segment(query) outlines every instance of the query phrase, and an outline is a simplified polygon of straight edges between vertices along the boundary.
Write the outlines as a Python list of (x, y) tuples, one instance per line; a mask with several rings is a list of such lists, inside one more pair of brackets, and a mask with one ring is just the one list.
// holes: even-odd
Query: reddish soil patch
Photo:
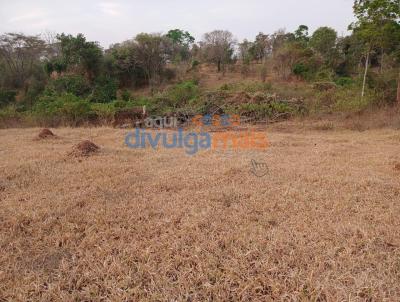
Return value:
[(395, 170), (400, 171), (400, 163), (396, 163), (394, 167)]
[(42, 129), (39, 134), (38, 137), (40, 139), (54, 138), (55, 136), (53, 132), (46, 128), (44, 129)]
[(99, 151), (100, 147), (88, 140), (85, 140), (74, 146), (73, 150), (70, 154), (70, 155), (79, 157), (82, 156), (90, 156), (90, 155)]

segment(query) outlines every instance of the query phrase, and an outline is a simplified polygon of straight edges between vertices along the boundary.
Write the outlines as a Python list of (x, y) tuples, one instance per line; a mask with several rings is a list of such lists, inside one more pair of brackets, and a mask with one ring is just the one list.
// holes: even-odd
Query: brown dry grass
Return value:
[[(185, 156), (182, 150), (129, 150), (123, 144), (125, 131), (106, 128), (91, 129), (57, 129), (58, 140), (31, 141), (39, 129), (0, 129), (0, 301), (281, 301), (396, 301), (400, 295), (400, 172), (393, 168), (400, 160), (400, 135), (398, 131), (385, 129), (354, 132), (346, 130), (322, 131), (275, 130), (268, 133), (272, 146), (266, 151), (231, 151), (203, 152), (193, 157)], [(98, 154), (80, 159), (67, 156), (72, 146), (87, 138), (102, 147)], [(270, 174), (260, 179), (250, 173), (252, 159), (267, 162)]]

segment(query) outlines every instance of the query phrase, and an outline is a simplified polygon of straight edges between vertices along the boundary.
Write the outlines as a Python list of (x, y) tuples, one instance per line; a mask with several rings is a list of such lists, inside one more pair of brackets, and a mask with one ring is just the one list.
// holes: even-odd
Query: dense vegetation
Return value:
[[(216, 30), (205, 34), (197, 44), (189, 32), (178, 29), (170, 30), (166, 35), (141, 33), (133, 39), (116, 44), (105, 50), (96, 42), (87, 41), (82, 33), (75, 36), (66, 34), (30, 36), (19, 33), (7, 33), (0, 36), (0, 124), (27, 122), (56, 125), (61, 124), (79, 125), (86, 122), (105, 123), (112, 121), (114, 113), (122, 108), (147, 105), (151, 113), (158, 114), (187, 112), (194, 113), (206, 113), (214, 106), (223, 107), (225, 111), (239, 113), (257, 118), (306, 113), (324, 109), (333, 110), (361, 110), (369, 106), (390, 106), (400, 102), (400, 0), (355, 0), (354, 11), (357, 21), (349, 26), (351, 35), (339, 37), (334, 29), (322, 26), (310, 36), (308, 26), (302, 25), (294, 32), (279, 30), (272, 34), (259, 33), (253, 41), (244, 40), (238, 43), (230, 31)], [(199, 69), (206, 64), (211, 64), (222, 77), (227, 73), (237, 71), (243, 78), (243, 84), (225, 85), (207, 92), (198, 85), (201, 80)], [(294, 81), (305, 84), (293, 90), (289, 84)], [(141, 96), (135, 92), (147, 87), (149, 92)]]

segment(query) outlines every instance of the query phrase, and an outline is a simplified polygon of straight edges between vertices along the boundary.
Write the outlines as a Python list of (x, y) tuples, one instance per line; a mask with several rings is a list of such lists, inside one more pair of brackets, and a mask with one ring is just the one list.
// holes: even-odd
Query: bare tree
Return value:
[(148, 81), (150, 85), (160, 83), (161, 75), (167, 61), (172, 53), (172, 44), (170, 39), (164, 36), (157, 34), (147, 34), (143, 33), (136, 36), (135, 40), (135, 44), (134, 55), (135, 59), (138, 63), (143, 69), (146, 75)]
[(209, 61), (217, 65), (218, 72), (225, 71), (225, 67), (227, 63), (231, 60), (234, 50), (234, 46), (236, 42), (231, 32), (222, 30), (216, 30), (205, 34), (201, 45), (203, 52), (204, 57)]
[(5, 64), (5, 69), (13, 86), (18, 87), (22, 87), (27, 79), (31, 76), (37, 63), (46, 55), (47, 48), (46, 43), (37, 36), (28, 36), (17, 33), (9, 33), (0, 36), (0, 58)]

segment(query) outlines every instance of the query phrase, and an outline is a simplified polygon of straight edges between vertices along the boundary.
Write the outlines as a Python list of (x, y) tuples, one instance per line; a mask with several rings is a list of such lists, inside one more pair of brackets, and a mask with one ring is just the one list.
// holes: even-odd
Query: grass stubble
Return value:
[[(385, 129), (363, 131), (267, 131), (271, 146), (266, 151), (205, 151), (191, 157), (185, 155), (183, 150), (132, 150), (123, 145), (126, 130), (106, 128), (55, 129), (58, 140), (32, 140), (40, 129), (0, 129), (0, 301), (335, 301), (396, 301), (400, 295), (400, 173), (400, 135), (398, 131)], [(89, 140), (102, 148), (91, 156), (70, 157), (71, 148), (83, 140)], [(259, 178), (250, 173), (252, 159), (268, 163), (269, 175)]]

